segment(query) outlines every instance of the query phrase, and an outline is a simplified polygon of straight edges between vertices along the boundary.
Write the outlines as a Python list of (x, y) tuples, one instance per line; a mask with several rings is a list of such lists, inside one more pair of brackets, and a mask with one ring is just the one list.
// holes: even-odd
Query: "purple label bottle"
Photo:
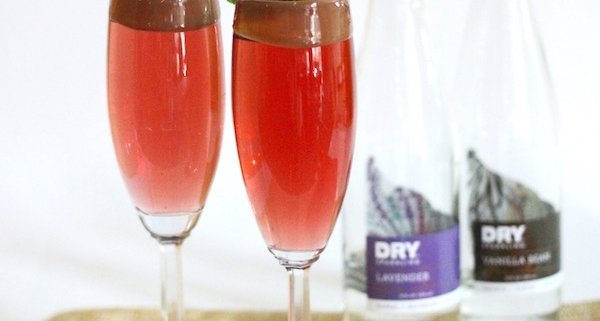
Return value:
[(367, 30), (358, 56), (357, 91), (358, 122), (353, 166), (343, 207), (344, 251), (344, 288), (347, 320), (377, 319), (416, 320), (457, 312), (460, 299), (459, 232), (458, 221), (458, 186), (453, 150), (453, 140), (448, 122), (448, 112), (440, 102), (424, 21), (424, 0), (371, 0)]

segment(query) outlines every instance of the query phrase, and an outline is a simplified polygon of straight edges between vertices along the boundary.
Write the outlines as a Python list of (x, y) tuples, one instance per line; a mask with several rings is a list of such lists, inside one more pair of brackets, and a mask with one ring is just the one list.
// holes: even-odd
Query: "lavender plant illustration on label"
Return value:
[(469, 213), (474, 242), (475, 262), (475, 279), (480, 281), (509, 282), (534, 280), (552, 275), (560, 271), (559, 214), (550, 203), (543, 200), (531, 189), (518, 182), (502, 176), (487, 168), (471, 149), (468, 154), (470, 181)]
[(459, 269), (458, 225), (455, 218), (435, 210), (421, 193), (405, 188), (396, 186), (386, 181), (376, 166), (374, 159), (370, 157), (367, 170), (369, 201), (367, 213), (367, 229), (366, 252), (364, 257), (357, 257), (354, 262), (363, 262), (347, 269), (346, 281), (348, 286), (367, 293), (369, 298), (383, 300), (407, 300), (428, 298), (449, 292), (457, 288), (460, 282)]

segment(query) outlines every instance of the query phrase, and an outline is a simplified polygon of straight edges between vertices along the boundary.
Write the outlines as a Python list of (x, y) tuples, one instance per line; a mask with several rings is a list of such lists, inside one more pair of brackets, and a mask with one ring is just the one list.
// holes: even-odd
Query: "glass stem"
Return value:
[(182, 289), (181, 256), (181, 240), (159, 240), (161, 255), (161, 281), (162, 321), (185, 321), (184, 313)]
[(309, 286), (309, 267), (303, 268), (292, 268), (288, 267), (287, 269), (289, 276), (289, 300), (288, 321), (311, 321), (310, 307)]

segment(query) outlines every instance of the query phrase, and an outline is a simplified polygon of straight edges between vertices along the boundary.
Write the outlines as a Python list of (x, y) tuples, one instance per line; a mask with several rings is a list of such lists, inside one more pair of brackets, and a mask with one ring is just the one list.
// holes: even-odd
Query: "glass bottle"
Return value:
[(452, 103), (458, 124), (464, 181), (461, 185), (463, 225), (463, 263), (466, 289), (461, 311), (470, 320), (491, 317), (496, 318), (526, 320), (552, 319), (560, 304), (560, 198), (559, 158), (555, 104), (547, 66), (528, 0), (473, 0), (470, 13)]
[(453, 151), (452, 136), (449, 129), (447, 112), (440, 101), (424, 20), (424, 0), (371, 0), (364, 41), (358, 56), (358, 113), (357, 142), (347, 196), (343, 206), (345, 292), (346, 320), (423, 319), (457, 309), (459, 300), (459, 240), (457, 192), (458, 188)]

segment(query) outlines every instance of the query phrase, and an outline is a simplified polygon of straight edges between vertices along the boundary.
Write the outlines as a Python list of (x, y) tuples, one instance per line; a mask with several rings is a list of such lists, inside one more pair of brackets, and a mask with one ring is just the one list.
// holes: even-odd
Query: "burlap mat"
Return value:
[[(160, 315), (158, 311), (145, 309), (104, 309), (102, 310), (84, 310), (62, 313), (51, 318), (47, 321), (160, 321)], [(186, 314), (186, 321), (286, 321), (286, 314), (282, 312), (231, 311), (188, 311)], [(600, 321), (600, 301), (598, 302), (593, 302), (569, 305), (563, 306), (559, 314), (559, 321)], [(342, 321), (342, 314), (331, 313), (313, 313), (312, 321)], [(447, 321), (458, 320), (457, 316), (446, 316), (439, 319), (439, 321)]]
[[(160, 321), (160, 313), (156, 310), (139, 309), (137, 310), (111, 309), (104, 310), (85, 310), (69, 312), (57, 315), (48, 321)], [(286, 321), (286, 314), (282, 312), (235, 311), (215, 311), (205, 312), (192, 310), (186, 312), (186, 321)], [(341, 321), (341, 314), (332, 314), (314, 313), (312, 317), (312, 321)]]

